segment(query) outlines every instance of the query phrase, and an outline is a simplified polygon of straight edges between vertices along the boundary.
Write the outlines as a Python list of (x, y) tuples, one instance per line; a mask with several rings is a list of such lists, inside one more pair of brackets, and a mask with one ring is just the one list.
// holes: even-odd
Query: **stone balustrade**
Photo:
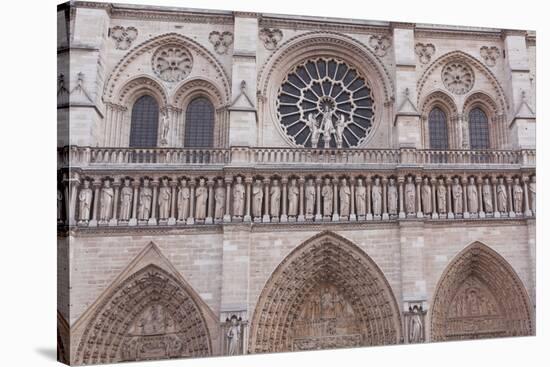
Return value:
[(218, 148), (195, 149), (191, 148), (99, 148), (70, 146), (58, 149), (58, 165), (78, 167), (95, 166), (138, 165), (180, 166), (185, 165), (193, 166), (200, 165), (277, 165), (282, 164), (286, 166), (294, 164), (307, 165), (337, 164), (346, 165), (380, 165), (385, 166), (410, 165), (431, 166), (429, 165), (470, 166), (474, 164), (481, 166), (489, 165), (535, 167), (536, 161), (535, 150), (423, 150), (407, 148), (395, 149), (335, 149), (234, 147), (226, 149)]
[(407, 168), (399, 168), (391, 170), (310, 170), (306, 171), (226, 168), (208, 171), (168, 171), (161, 173), (155, 170), (138, 174), (131, 170), (106, 173), (95, 170), (74, 169), (64, 176), (62, 186), (58, 192), (58, 218), (61, 225), (89, 227), (104, 226), (189, 226), (240, 222), (257, 223), (388, 221), (403, 220), (444, 220), (502, 218), (527, 218), (535, 215), (536, 181), (534, 169), (491, 170), (481, 173), (477, 171)]

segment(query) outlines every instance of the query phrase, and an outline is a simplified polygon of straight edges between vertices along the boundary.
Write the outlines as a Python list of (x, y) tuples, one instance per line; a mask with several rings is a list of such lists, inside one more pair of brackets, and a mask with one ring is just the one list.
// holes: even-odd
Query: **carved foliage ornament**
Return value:
[(115, 40), (116, 44), (116, 49), (125, 50), (129, 49), (133, 41), (137, 38), (138, 32), (136, 28), (131, 26), (129, 27), (115, 26), (110, 29), (110, 36)]
[(316, 148), (320, 146), (331, 147), (355, 147), (361, 145), (371, 132), (374, 120), (375, 106), (372, 91), (367, 79), (355, 69), (342, 60), (331, 58), (318, 58), (303, 62), (292, 69), (284, 80), (278, 92), (277, 107), (277, 114), (282, 128), (291, 141), (299, 146), (312, 147)]
[(167, 44), (169, 45), (162, 46), (157, 49), (153, 55), (152, 60), (152, 67), (156, 75), (157, 75), (163, 80), (170, 82), (176, 82), (182, 80), (190, 73), (193, 63), (193, 59), (189, 51), (180, 45), (174, 44)]
[(496, 61), (500, 56), (500, 51), (497, 47), (493, 46), (489, 47), (488, 46), (484, 46), (480, 48), (480, 54), (487, 66), (492, 67), (496, 65)]
[(234, 37), (232, 33), (228, 31), (220, 32), (216, 31), (212, 31), (209, 36), (209, 40), (213, 46), (215, 51), (219, 54), (226, 54), (230, 45), (233, 43)]
[(259, 36), (263, 43), (266, 49), (270, 50), (274, 50), (282, 39), (283, 38), (283, 34), (281, 30), (277, 29), (264, 28), (260, 30)]
[(471, 90), (474, 84), (474, 73), (471, 67), (468, 65), (459, 61), (451, 61), (444, 66), (442, 70), (442, 80), (444, 85), (447, 89), (453, 93), (458, 95), (462, 95), (466, 93)]
[(382, 57), (386, 55), (388, 49), (390, 48), (391, 44), (390, 38), (384, 35), (372, 35), (369, 40), (369, 44), (370, 46), (374, 51), (377, 56)]
[(435, 52), (435, 46), (430, 43), (426, 44), (418, 43), (415, 46), (415, 52), (416, 54), (419, 58), (419, 60), (422, 64), (426, 64), (430, 62), (431, 58)]

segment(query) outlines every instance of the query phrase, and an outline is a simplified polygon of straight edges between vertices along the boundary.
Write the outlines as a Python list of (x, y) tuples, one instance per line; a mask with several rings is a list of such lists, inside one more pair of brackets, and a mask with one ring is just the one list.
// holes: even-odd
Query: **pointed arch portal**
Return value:
[(272, 274), (260, 296), (253, 318), (250, 343), (251, 353), (320, 349), (374, 345), (396, 344), (401, 341), (401, 325), (399, 309), (390, 287), (382, 272), (377, 266), (360, 248), (338, 235), (328, 232), (324, 232), (305, 242), (287, 256)]
[(87, 326), (79, 343), (76, 358), (77, 364), (89, 364), (158, 359), (207, 356), (213, 353), (206, 321), (196, 301), (192, 298), (191, 293), (177, 278), (155, 265), (149, 265), (129, 277), (110, 292), (96, 310)]
[(521, 281), (515, 272), (505, 259), (488, 247), (480, 243), (475, 243), (460, 252), (444, 272), (437, 287), (434, 298), (431, 316), (431, 341), (474, 339), (511, 336), (534, 335), (534, 323), (532, 319), (532, 308), (526, 291)]

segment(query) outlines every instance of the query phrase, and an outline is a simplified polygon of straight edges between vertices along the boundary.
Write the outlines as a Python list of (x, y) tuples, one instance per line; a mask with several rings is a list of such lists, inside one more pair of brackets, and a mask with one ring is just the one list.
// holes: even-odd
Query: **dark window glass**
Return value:
[(186, 113), (184, 147), (213, 147), (214, 127), (214, 108), (211, 102), (207, 98), (199, 97), (191, 101), (187, 108)]
[(439, 108), (435, 107), (430, 112), (428, 117), (429, 129), (429, 133), (430, 145), (431, 149), (448, 149), (448, 141), (447, 122), (447, 118), (445, 113)]
[(471, 149), (489, 149), (489, 136), (488, 119), (486, 114), (479, 108), (473, 108), (469, 113), (469, 125), (470, 143)]
[(158, 124), (159, 116), (159, 108), (155, 99), (148, 95), (144, 95), (135, 102), (132, 110), (130, 136), (130, 147), (156, 147), (157, 145)]

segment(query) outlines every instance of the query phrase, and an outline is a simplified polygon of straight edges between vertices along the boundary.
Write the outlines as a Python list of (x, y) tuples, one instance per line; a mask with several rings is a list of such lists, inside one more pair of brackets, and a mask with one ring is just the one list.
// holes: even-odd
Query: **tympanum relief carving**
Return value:
[(213, 46), (215, 51), (219, 54), (226, 54), (230, 46), (233, 42), (234, 38), (233, 33), (226, 31), (220, 32), (216, 31), (212, 31), (209, 35), (209, 41)]
[(480, 55), (483, 59), (484, 60), (486, 65), (490, 67), (492, 67), (496, 65), (496, 61), (500, 56), (500, 49), (494, 46), (488, 47), (490, 46), (484, 46), (480, 48)]
[(116, 49), (123, 50), (128, 50), (135, 39), (137, 38), (138, 32), (137, 28), (131, 26), (127, 27), (119, 26), (115, 26), (110, 29), (110, 37), (115, 41), (115, 45)]
[(435, 52), (435, 47), (434, 45), (430, 43), (426, 44), (421, 43), (417, 43), (415, 46), (415, 52), (419, 59), (419, 60), (422, 64), (426, 64), (430, 62), (432, 57)]
[(389, 37), (384, 35), (372, 35), (369, 40), (369, 46), (373, 49), (375, 54), (380, 57), (384, 57), (386, 55), (387, 51), (391, 46), (391, 41)]
[(262, 28), (259, 33), (259, 39), (263, 42), (264, 46), (267, 50), (274, 50), (282, 39), (283, 37), (283, 32), (279, 29)]

